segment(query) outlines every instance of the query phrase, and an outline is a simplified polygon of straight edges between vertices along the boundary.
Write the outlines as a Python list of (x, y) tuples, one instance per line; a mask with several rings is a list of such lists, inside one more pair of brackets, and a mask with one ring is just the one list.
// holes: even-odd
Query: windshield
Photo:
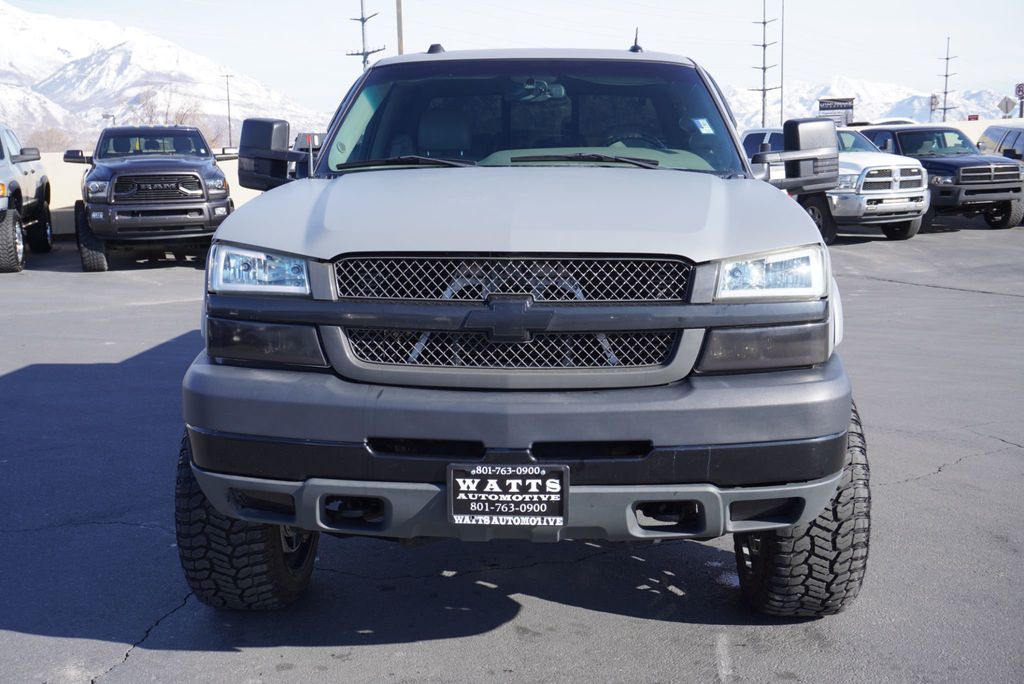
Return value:
[(979, 154), (978, 149), (962, 133), (954, 129), (928, 129), (924, 130), (900, 131), (896, 133), (900, 143), (902, 154), (914, 157), (959, 155)]
[(125, 131), (105, 133), (98, 144), (96, 156), (100, 158), (131, 157), (147, 155), (182, 155), (204, 157), (210, 156), (210, 151), (199, 131)]
[(488, 166), (589, 164), (630, 165), (609, 157), (630, 158), (654, 162), (659, 167), (730, 175), (745, 170), (725, 121), (695, 68), (680, 65), (608, 60), (538, 60), (522, 59), (419, 62), (378, 67), (371, 71), (328, 146), (324, 158), (328, 174), (362, 162), (415, 156), (463, 161)]
[(842, 130), (837, 132), (838, 144), (838, 148), (840, 152), (878, 152), (881, 151), (864, 136), (858, 132), (846, 130)]

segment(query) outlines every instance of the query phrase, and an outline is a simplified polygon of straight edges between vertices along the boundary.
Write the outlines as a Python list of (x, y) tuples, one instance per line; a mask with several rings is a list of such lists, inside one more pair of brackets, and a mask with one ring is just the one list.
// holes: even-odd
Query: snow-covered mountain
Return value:
[[(18, 130), (22, 139), (33, 140), (33, 132), (47, 131), (46, 140), (63, 139), (67, 142), (90, 146), (105, 123), (104, 114), (114, 114), (118, 123), (186, 123), (202, 126), (214, 146), (227, 144), (227, 108), (224, 75), (229, 71), (211, 60), (151, 34), (105, 21), (69, 19), (25, 11), (0, 1), (0, 120)], [(236, 141), (242, 119), (252, 116), (271, 116), (288, 119), (296, 129), (320, 129), (326, 126), (330, 114), (311, 111), (245, 74), (233, 74), (231, 81), (231, 119)]]
[[(816, 85), (797, 81), (788, 81), (785, 89), (785, 118), (793, 118), (818, 115), (818, 98), (839, 97), (854, 97), (854, 119), (868, 121), (891, 117), (904, 117), (923, 122), (929, 122), (931, 94), (895, 84), (873, 82), (836, 76), (829, 83)], [(947, 121), (965, 120), (969, 114), (978, 114), (981, 119), (1001, 118), (1002, 114), (997, 105), (1004, 95), (990, 90), (968, 90), (950, 93), (947, 106), (956, 107), (947, 113)], [(727, 86), (722, 89), (736, 117), (741, 131), (761, 126), (761, 104), (760, 93)], [(780, 96), (778, 90), (769, 92), (766, 118), (768, 127), (780, 125)]]

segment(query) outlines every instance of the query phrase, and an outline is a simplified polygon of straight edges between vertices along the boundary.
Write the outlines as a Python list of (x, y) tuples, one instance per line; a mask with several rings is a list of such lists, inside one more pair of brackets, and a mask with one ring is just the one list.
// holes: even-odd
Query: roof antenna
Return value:
[(638, 26), (635, 33), (634, 44), (628, 49), (632, 53), (642, 53), (643, 51), (642, 47), (638, 43)]

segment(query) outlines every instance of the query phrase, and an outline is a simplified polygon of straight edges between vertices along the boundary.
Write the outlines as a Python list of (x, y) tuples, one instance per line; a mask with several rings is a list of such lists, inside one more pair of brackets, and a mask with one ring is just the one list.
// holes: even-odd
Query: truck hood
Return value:
[(94, 166), (89, 172), (90, 178), (95, 180), (109, 179), (115, 176), (128, 173), (162, 173), (195, 172), (202, 174), (213, 173), (216, 163), (213, 157), (205, 158), (173, 155), (145, 157), (141, 156), (135, 157), (128, 157), (104, 159), (94, 159)]
[(959, 169), (967, 167), (994, 165), (1019, 164), (1019, 162), (1001, 156), (965, 154), (966, 155), (935, 156), (919, 157), (918, 159), (931, 174), (955, 175)]
[(921, 163), (913, 158), (880, 152), (847, 152), (839, 154), (840, 173), (852, 174), (859, 173), (866, 168), (873, 167), (882, 167), (905, 166), (920, 167)]
[(389, 169), (353, 172), (334, 179), (302, 179), (268, 192), (242, 206), (221, 225), (214, 238), (328, 261), (345, 252), (465, 252), (678, 254), (698, 262), (820, 241), (818, 230), (796, 202), (764, 182), (750, 179), (725, 179), (702, 173), (575, 165), (551, 167), (488, 167)]

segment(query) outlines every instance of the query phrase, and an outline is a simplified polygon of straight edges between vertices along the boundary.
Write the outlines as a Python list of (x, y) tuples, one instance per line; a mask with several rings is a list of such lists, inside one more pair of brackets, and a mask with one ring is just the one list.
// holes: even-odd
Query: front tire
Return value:
[(881, 230), (888, 240), (906, 240), (915, 236), (919, 231), (922, 226), (923, 218), (920, 217), (912, 220), (897, 222), (882, 225)]
[(75, 213), (76, 233), (81, 260), (82, 270), (86, 272), (103, 272), (108, 270), (108, 260), (105, 242), (94, 234), (89, 225), (84, 203), (78, 201), (75, 206)]
[(829, 202), (826, 196), (822, 194), (815, 194), (807, 197), (801, 203), (804, 208), (821, 233), (824, 242), (828, 245), (833, 244), (837, 236), (837, 225), (831, 213)]
[(187, 433), (182, 439), (178, 463), (175, 493), (175, 528), (180, 561), (189, 586), (201, 601), (215, 608), (242, 610), (271, 610), (285, 607), (300, 597), (310, 583), (320, 534), (283, 526), (252, 523), (226, 517), (213, 507), (200, 488), (191, 469), (191, 449)]
[(53, 242), (53, 237), (51, 216), (48, 204), (43, 202), (36, 221), (28, 230), (28, 246), (33, 253), (47, 253), (52, 250)]
[(0, 272), (21, 272), (25, 265), (25, 249), (22, 224), (20, 217), (17, 211), (9, 209), (4, 214), (3, 219), (0, 223)]
[(1020, 224), (1024, 216), (1024, 202), (1020, 201), (1009, 201), (1001, 203), (995, 208), (984, 213), (984, 219), (991, 229), (1002, 229), (1011, 228)]
[(864, 578), (868, 556), (870, 525), (869, 469), (863, 430), (855, 404), (851, 413), (845, 462), (839, 487), (830, 504), (818, 517), (809, 523), (782, 530), (734, 535), (735, 552), (741, 589), (745, 602), (757, 611), (783, 617), (818, 617), (837, 613), (848, 607), (858, 595)]

